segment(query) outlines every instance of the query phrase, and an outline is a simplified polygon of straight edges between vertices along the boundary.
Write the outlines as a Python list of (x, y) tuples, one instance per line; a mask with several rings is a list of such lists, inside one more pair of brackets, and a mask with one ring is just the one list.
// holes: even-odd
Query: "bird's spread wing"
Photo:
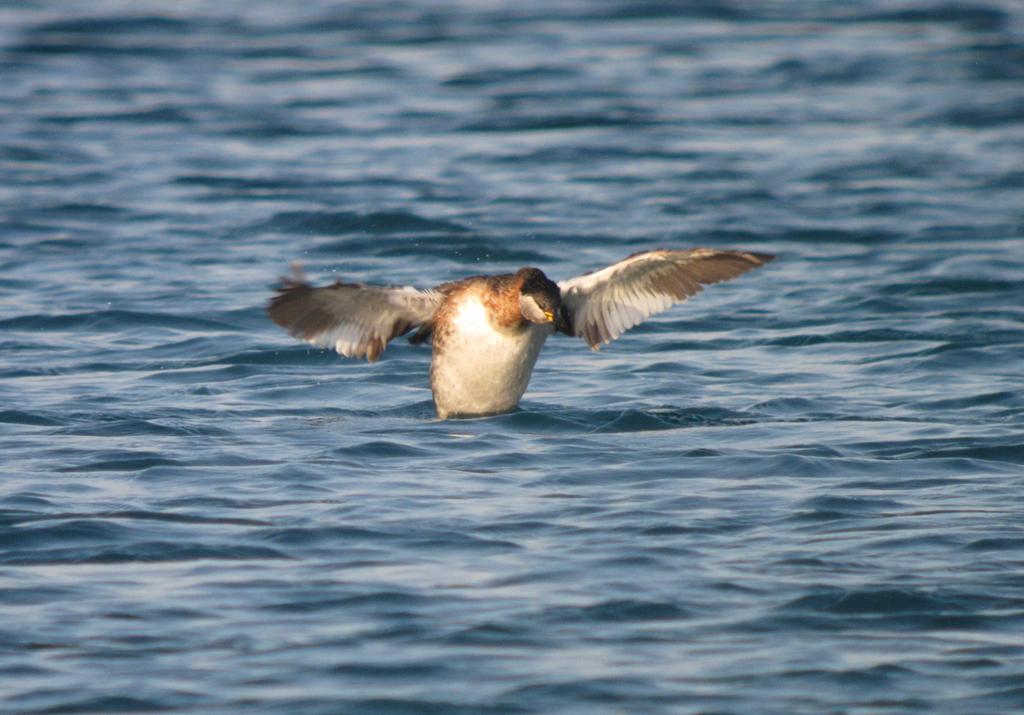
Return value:
[(647, 318), (689, 298), (702, 290), (703, 286), (731, 279), (773, 260), (773, 255), (701, 248), (686, 250), (657, 250), (638, 253), (603, 269), (559, 282), (564, 310), (563, 332), (584, 338), (595, 350), (601, 343), (608, 343)]
[(268, 315), (293, 336), (320, 347), (330, 348), (347, 357), (365, 357), (373, 363), (384, 350), (387, 342), (413, 328), (431, 322), (443, 298), (442, 294), (435, 291), (421, 291), (411, 287), (392, 287), (337, 283), (329, 286), (315, 287), (306, 283), (300, 271), (296, 270), (293, 276), (285, 279), (267, 307)]

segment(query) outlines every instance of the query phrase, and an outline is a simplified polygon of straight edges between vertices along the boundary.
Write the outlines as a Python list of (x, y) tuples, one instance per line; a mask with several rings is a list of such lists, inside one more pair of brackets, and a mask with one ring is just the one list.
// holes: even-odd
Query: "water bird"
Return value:
[(652, 250), (635, 253), (607, 267), (555, 283), (536, 267), (524, 267), (512, 274), (472, 276), (426, 289), (341, 282), (319, 287), (309, 285), (298, 266), (285, 278), (266, 308), (270, 318), (293, 336), (319, 347), (335, 349), (340, 355), (377, 361), (390, 340), (414, 330), (408, 341), (415, 345), (431, 343), (433, 351), (429, 378), (437, 414), (441, 419), (492, 415), (514, 410), (525, 392), (542, 345), (555, 332), (582, 339), (596, 350), (644, 320), (699, 293), (705, 286), (734, 278), (775, 259), (769, 254), (695, 247), (687, 250)]

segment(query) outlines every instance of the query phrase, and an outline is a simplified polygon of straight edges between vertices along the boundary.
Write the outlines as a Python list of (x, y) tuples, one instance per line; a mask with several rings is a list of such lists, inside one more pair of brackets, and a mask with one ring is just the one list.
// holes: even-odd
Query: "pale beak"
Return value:
[(548, 323), (549, 322), (554, 322), (555, 318), (554, 314), (552, 312), (548, 311), (544, 311), (544, 316)]

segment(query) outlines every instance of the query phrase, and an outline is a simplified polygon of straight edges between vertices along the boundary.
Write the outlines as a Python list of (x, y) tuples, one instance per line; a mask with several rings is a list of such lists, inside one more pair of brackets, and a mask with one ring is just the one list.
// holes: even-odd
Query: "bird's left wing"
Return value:
[(389, 287), (337, 282), (330, 286), (314, 287), (306, 282), (300, 271), (296, 270), (293, 276), (285, 279), (267, 307), (267, 312), (274, 322), (283, 327), (293, 336), (319, 347), (332, 348), (346, 357), (365, 357), (371, 362), (376, 361), (389, 341), (411, 329), (431, 322), (443, 299), (443, 294), (431, 290), (423, 291), (410, 287)]
[(583, 337), (593, 349), (611, 341), (649, 317), (689, 298), (702, 290), (703, 286), (731, 279), (774, 259), (773, 255), (705, 248), (686, 250), (656, 250), (637, 253), (605, 268), (560, 282), (563, 313), (560, 329), (570, 335)]

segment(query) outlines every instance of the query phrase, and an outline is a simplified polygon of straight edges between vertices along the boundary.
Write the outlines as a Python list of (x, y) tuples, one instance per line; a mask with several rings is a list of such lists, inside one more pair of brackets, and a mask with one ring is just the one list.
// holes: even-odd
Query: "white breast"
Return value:
[(496, 414), (514, 409), (525, 391), (541, 348), (552, 331), (551, 326), (531, 324), (522, 329), (503, 331), (495, 329), (488, 321), (485, 306), (474, 298), (463, 299), (440, 349), (435, 349), (431, 370), (431, 384), (439, 417)]

